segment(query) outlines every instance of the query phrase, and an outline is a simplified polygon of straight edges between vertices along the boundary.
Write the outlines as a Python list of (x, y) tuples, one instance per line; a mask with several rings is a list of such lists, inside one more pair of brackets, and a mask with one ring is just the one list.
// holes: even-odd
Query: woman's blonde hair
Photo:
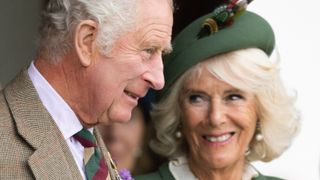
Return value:
[(156, 135), (150, 144), (154, 151), (169, 158), (174, 158), (186, 153), (187, 146), (186, 141), (182, 138), (178, 139), (175, 135), (179, 128), (181, 119), (181, 110), (179, 104), (180, 91), (185, 83), (196, 80), (201, 72), (205, 68), (216, 77), (236, 88), (255, 94), (257, 102), (257, 113), (261, 128), (261, 133), (264, 137), (262, 141), (258, 141), (253, 137), (250, 143), (250, 154), (246, 156), (249, 161), (261, 160), (262, 161), (270, 161), (279, 156), (290, 146), (300, 127), (300, 116), (294, 104), (296, 96), (287, 92), (280, 77), (278, 65), (278, 61), (270, 61), (269, 57), (261, 50), (256, 48), (238, 50), (216, 56), (199, 63), (188, 70), (175, 82), (167, 96), (154, 105), (151, 114), (156, 131)]

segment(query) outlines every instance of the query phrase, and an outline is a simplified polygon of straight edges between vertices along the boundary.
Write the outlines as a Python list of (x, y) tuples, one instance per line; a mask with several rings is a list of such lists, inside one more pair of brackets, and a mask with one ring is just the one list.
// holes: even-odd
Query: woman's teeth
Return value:
[(222, 142), (226, 141), (231, 138), (232, 135), (230, 133), (228, 134), (222, 135), (217, 137), (207, 136), (204, 137), (205, 139), (211, 142)]

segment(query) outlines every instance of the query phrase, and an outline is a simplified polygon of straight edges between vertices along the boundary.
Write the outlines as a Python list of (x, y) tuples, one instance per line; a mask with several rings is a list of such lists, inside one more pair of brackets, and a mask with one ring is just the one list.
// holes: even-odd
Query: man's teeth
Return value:
[(205, 136), (205, 139), (211, 142), (223, 142), (231, 138), (232, 135), (230, 134), (226, 134), (221, 136), (215, 137), (209, 136)]
[(126, 94), (131, 97), (135, 99), (138, 98), (132, 94), (131, 93), (126, 91)]

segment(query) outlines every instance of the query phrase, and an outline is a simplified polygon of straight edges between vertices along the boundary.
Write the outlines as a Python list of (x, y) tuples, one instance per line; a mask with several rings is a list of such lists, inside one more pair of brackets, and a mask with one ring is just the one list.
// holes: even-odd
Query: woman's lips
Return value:
[(203, 135), (202, 137), (207, 141), (214, 143), (220, 143), (227, 142), (235, 133), (236, 132), (231, 132), (229, 133), (225, 133), (221, 135)]

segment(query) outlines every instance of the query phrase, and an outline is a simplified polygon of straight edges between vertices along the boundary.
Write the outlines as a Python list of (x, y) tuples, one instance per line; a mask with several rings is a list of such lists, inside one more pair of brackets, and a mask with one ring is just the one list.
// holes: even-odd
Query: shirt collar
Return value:
[[(169, 164), (169, 168), (171, 172), (175, 179), (180, 180), (198, 180), (189, 168), (188, 161), (187, 163), (187, 159), (185, 156), (181, 156), (177, 158), (170, 161)], [(258, 177), (259, 175), (258, 171), (251, 165), (249, 163), (245, 165), (247, 166), (246, 167), (242, 177), (242, 180), (250, 180), (255, 177)]]
[(43, 104), (55, 122), (59, 129), (62, 133), (64, 138), (68, 139), (83, 128), (79, 120), (71, 108), (58, 93), (41, 74), (34, 65), (33, 61), (28, 68), (28, 73), (31, 80)]

